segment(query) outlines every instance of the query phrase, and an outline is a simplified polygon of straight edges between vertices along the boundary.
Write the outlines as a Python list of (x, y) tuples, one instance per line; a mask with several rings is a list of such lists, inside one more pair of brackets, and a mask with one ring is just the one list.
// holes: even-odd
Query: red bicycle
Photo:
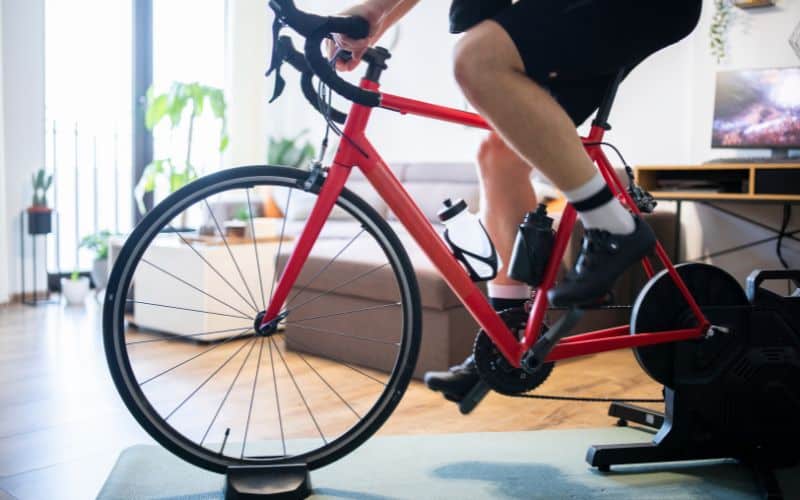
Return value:
[[(510, 382), (520, 393), (534, 388), (548, 375), (555, 361), (617, 349), (634, 349), (644, 370), (669, 387), (674, 343), (705, 338), (715, 330), (704, 314), (704, 306), (739, 305), (747, 300), (739, 284), (725, 272), (704, 264), (673, 265), (660, 243), (654, 252), (664, 269), (657, 274), (648, 258), (641, 263), (650, 279), (635, 303), (630, 324), (561, 338), (570, 326), (568, 318), (548, 330), (544, 323), (548, 291), (553, 285), (577, 216), (571, 205), (565, 208), (542, 282), (533, 299), (528, 318), (510, 320), (495, 311), (364, 133), (374, 108), (487, 129), (491, 127), (479, 115), (382, 92), (378, 84), (389, 55), (384, 49), (371, 49), (364, 58), (368, 68), (358, 87), (339, 78), (319, 46), (335, 32), (363, 38), (369, 29), (362, 18), (320, 17), (297, 10), (291, 0), (271, 0), (276, 16), (273, 68), (278, 74), (283, 60), (303, 71), (303, 92), (337, 132), (335, 122), (343, 122), (342, 137), (331, 165), (306, 172), (277, 166), (253, 166), (230, 169), (201, 178), (166, 198), (135, 228), (116, 259), (105, 300), (104, 329), (106, 351), (114, 381), (130, 411), (157, 441), (191, 463), (220, 472), (232, 465), (305, 462), (310, 469), (326, 465), (356, 448), (377, 430), (397, 406), (412, 376), (421, 337), (421, 305), (415, 273), (400, 239), (377, 211), (345, 186), (352, 170), (359, 169), (481, 327), (476, 344), (476, 356), (486, 386), (507, 393)], [(613, 192), (635, 214), (641, 209), (615, 173), (601, 147), (616, 90), (611, 88), (583, 144)], [(342, 351), (364, 341), (374, 347), (376, 363), (391, 366), (389, 375), (333, 357), (321, 358), (306, 355), (315, 335), (336, 339)], [(370, 325), (359, 319), (365, 309), (353, 309), (334, 295), (369, 279), (382, 282), (375, 308), (386, 309), (392, 320)], [(285, 215), (278, 238), (259, 237), (252, 208), (269, 187)], [(344, 254), (371, 249), (381, 257), (344, 282), (325, 282), (326, 270)], [(244, 212), (245, 235), (235, 236), (224, 227), (233, 206)], [(288, 39), (276, 35), (285, 24), (306, 38), (305, 55), (295, 52)], [(355, 221), (353, 233), (343, 236), (326, 232), (331, 218)], [(328, 88), (354, 103), (346, 115), (331, 108)], [(307, 329), (308, 335), (286, 342), (283, 325)], [(329, 257), (323, 264), (308, 259), (315, 247)], [(308, 207), (293, 223), (293, 203)], [(185, 340), (216, 339), (201, 346)], [(311, 79), (315, 74), (322, 84), (316, 92)]]

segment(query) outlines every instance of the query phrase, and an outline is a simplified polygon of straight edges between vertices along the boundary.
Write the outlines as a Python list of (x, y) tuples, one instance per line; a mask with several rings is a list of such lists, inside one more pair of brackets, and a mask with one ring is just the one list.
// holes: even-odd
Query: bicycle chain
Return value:
[(539, 399), (548, 400), (568, 401), (579, 402), (606, 403), (662, 403), (665, 401), (663, 398), (659, 399), (637, 398), (611, 398), (589, 397), (566, 396), (535, 394), (502, 394), (505, 396), (519, 398)]

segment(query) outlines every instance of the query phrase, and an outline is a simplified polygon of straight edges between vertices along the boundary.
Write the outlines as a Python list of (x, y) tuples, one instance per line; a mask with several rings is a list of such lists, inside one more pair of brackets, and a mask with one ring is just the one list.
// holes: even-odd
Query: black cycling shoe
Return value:
[(472, 354), (462, 364), (451, 367), (447, 372), (427, 372), (424, 376), (424, 381), (427, 387), (433, 391), (442, 392), (447, 399), (456, 402), (460, 402), (480, 381), (480, 377)]
[(591, 229), (587, 230), (583, 239), (581, 252), (573, 268), (559, 284), (548, 292), (548, 298), (551, 305), (559, 307), (570, 306), (584, 306), (592, 304), (609, 292), (617, 278), (632, 264), (648, 255), (655, 246), (656, 238), (651, 228), (638, 217), (634, 217), (635, 227), (633, 233), (625, 235), (613, 234), (603, 230)]

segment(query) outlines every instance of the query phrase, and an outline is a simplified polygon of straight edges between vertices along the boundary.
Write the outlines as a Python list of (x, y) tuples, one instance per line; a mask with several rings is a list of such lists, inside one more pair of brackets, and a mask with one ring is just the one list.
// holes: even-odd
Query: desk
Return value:
[[(731, 163), (727, 164), (713, 164), (670, 166), (641, 166), (635, 168), (635, 181), (658, 200), (672, 201), (676, 202), (675, 251), (676, 260), (680, 260), (680, 249), (681, 209), (683, 200), (695, 202), (772, 232), (772, 236), (703, 255), (692, 260), (700, 261), (738, 251), (784, 237), (800, 242), (799, 230), (785, 232), (785, 228), (775, 228), (718, 206), (714, 202), (723, 201), (782, 204), (785, 218), (791, 217), (791, 206), (800, 204), (800, 163), (759, 164)], [(680, 189), (681, 184), (688, 185), (696, 184), (697, 189)], [(713, 188), (703, 189), (702, 182), (714, 184)]]

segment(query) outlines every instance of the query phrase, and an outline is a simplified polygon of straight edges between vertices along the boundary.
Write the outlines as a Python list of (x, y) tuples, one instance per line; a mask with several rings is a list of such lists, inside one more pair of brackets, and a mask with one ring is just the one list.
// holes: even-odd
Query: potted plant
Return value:
[(69, 278), (61, 278), (61, 291), (66, 300), (67, 304), (71, 306), (83, 305), (86, 298), (90, 290), (90, 284), (88, 276), (81, 276), (78, 270), (72, 272)]
[[(221, 121), (218, 150), (221, 154), (227, 149), (229, 141), (226, 116), (226, 103), (222, 89), (200, 84), (196, 82), (189, 83), (175, 82), (168, 93), (156, 95), (153, 87), (148, 88), (145, 121), (146, 126), (150, 131), (167, 119), (172, 133), (183, 124), (188, 117), (186, 148), (182, 158), (174, 158), (169, 156), (155, 160), (146, 166), (140, 179), (135, 188), (137, 203), (141, 212), (145, 212), (144, 195), (155, 192), (160, 178), (171, 194), (198, 177), (197, 171), (192, 160), (193, 139), (196, 119), (202, 115), (207, 103), (214, 117)], [(181, 224), (185, 225), (186, 221), (182, 219)]]
[(80, 247), (93, 251), (95, 255), (91, 272), (91, 277), (97, 290), (101, 290), (106, 287), (108, 275), (108, 261), (109, 239), (113, 234), (107, 230), (103, 230), (97, 233), (88, 235), (83, 238), (80, 243)]
[(52, 185), (53, 176), (47, 174), (43, 168), (32, 174), (33, 197), (31, 206), (27, 208), (28, 220), (28, 230), (29, 234), (34, 235), (49, 234), (52, 229), (52, 211), (48, 206), (47, 197), (47, 193)]
[[(316, 154), (314, 146), (307, 140), (301, 141), (308, 131), (304, 130), (294, 137), (270, 138), (267, 153), (267, 161), (268, 165), (286, 166), (303, 170), (307, 170)], [(292, 195), (291, 204), (288, 205), (289, 214), (282, 214), (287, 209), (288, 195), (289, 189), (273, 187), (269, 206), (267, 211), (268, 215), (280, 217), (286, 215), (293, 221), (307, 216), (316, 198), (305, 193), (297, 192)]]

